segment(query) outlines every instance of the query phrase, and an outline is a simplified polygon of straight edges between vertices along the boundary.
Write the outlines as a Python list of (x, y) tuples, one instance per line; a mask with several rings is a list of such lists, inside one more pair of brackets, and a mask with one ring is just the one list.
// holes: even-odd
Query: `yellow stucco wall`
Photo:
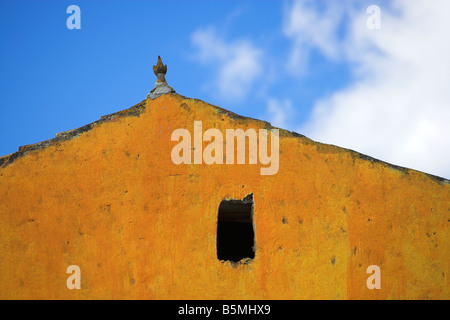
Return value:
[[(177, 94), (169, 94), (141, 104), (98, 123), (72, 139), (52, 141), (43, 149), (23, 148), (24, 156), (6, 158), (0, 170), (0, 299), (311, 299), (449, 299), (450, 189), (448, 182), (416, 171), (396, 168), (381, 162), (371, 161), (352, 151), (315, 142), (280, 129), (280, 166), (277, 175), (261, 176), (260, 165), (208, 165), (204, 164), (176, 165), (171, 162), (172, 130), (183, 127), (193, 132), (193, 120), (203, 120), (203, 129), (256, 128), (270, 128), (269, 123), (240, 117), (198, 100), (186, 98)], [(224, 198), (241, 199), (253, 192), (256, 257), (251, 263), (235, 266), (219, 261), (216, 256), (217, 207)], [(77, 264), (81, 270), (81, 290), (68, 290), (66, 267)], [(381, 269), (381, 290), (368, 290), (366, 268), (377, 264)]]

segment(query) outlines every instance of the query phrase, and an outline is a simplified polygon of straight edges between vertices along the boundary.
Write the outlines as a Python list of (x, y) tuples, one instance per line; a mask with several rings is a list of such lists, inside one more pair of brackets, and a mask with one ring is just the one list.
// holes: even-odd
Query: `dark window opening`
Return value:
[(254, 225), (253, 220), (253, 193), (240, 200), (223, 200), (219, 206), (217, 232), (217, 256), (219, 260), (228, 260), (234, 262), (238, 262), (242, 259), (247, 258), (254, 259), (255, 255)]

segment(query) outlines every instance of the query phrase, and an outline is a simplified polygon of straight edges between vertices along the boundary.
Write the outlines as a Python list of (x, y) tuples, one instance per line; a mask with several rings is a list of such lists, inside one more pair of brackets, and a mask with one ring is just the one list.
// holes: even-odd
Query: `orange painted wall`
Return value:
[[(171, 162), (172, 130), (184, 127), (193, 133), (193, 120), (203, 120), (203, 129), (254, 128), (270, 128), (269, 123), (240, 117), (201, 101), (170, 94), (143, 103), (96, 124), (91, 129), (71, 139), (56, 140), (39, 150), (27, 147), (21, 149), (25, 155), (0, 167), (0, 299), (449, 299), (450, 187), (448, 181), (407, 169), (401, 170), (381, 162), (371, 161), (352, 151), (315, 142), (280, 129), (280, 168), (275, 176), (260, 175), (261, 165), (176, 165)], [(220, 202), (226, 197), (241, 198), (254, 193), (254, 212), (256, 255), (251, 263), (234, 266), (216, 259), (217, 212)], [(68, 290), (66, 268), (73, 264), (81, 267), (81, 290)], [(381, 290), (368, 290), (366, 267), (377, 264), (381, 269)]]

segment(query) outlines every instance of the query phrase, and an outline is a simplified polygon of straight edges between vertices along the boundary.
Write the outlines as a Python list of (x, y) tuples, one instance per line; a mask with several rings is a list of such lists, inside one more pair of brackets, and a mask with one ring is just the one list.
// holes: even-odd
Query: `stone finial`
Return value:
[(158, 56), (158, 60), (156, 66), (153, 66), (153, 71), (156, 76), (157, 76), (157, 82), (166, 82), (165, 77), (166, 72), (167, 74), (167, 65), (164, 65), (160, 56)]
[(153, 66), (153, 71), (157, 78), (155, 85), (155, 86), (150, 92), (147, 97), (148, 98), (154, 99), (162, 95), (170, 93), (175, 93), (175, 90), (169, 86), (168, 85), (165, 79), (165, 75), (167, 72), (167, 65), (164, 65), (160, 56), (158, 56), (158, 60), (156, 66)]

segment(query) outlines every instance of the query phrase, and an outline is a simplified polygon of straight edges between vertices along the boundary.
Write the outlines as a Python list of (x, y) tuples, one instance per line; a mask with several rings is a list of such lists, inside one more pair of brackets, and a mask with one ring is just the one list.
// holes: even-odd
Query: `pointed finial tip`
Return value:
[(158, 74), (163, 74), (165, 75), (167, 71), (167, 65), (164, 65), (160, 56), (158, 54), (158, 60), (156, 66), (153, 66), (153, 70), (155, 75), (158, 76)]

